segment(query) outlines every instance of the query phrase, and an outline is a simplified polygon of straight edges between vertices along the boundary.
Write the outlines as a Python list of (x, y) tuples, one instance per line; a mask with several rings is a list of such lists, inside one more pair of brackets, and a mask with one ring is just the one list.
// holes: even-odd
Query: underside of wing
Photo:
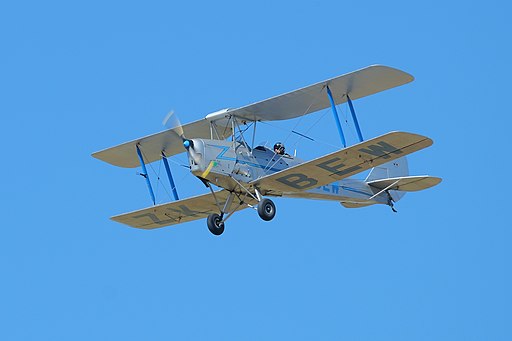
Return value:
[[(132, 227), (143, 229), (153, 229), (182, 223), (208, 217), (209, 213), (219, 213), (219, 209), (214, 198), (210, 192), (206, 194), (155, 206), (140, 210), (111, 217), (114, 221), (128, 225)], [(216, 193), (217, 200), (222, 203), (227, 199), (229, 192), (222, 190)], [(245, 203), (241, 205), (239, 200), (236, 210), (240, 210), (248, 207)], [(244, 198), (243, 202), (254, 203), (252, 198)]]
[(408, 192), (417, 191), (423, 190), (434, 186), (440, 183), (442, 180), (441, 178), (429, 176), (407, 176), (405, 177), (398, 177), (372, 181), (368, 182), (368, 185), (380, 190), (384, 189), (391, 190), (396, 190)]
[(388, 162), (430, 146), (433, 142), (427, 137), (416, 134), (401, 132), (392, 132), (380, 136), (313, 160), (261, 178), (251, 183), (251, 185), (259, 188), (263, 194), (276, 195), (283, 193), (297, 191), (304, 191), (331, 183), (340, 180), (382, 164)]
[(381, 65), (373, 65), (347, 74), (326, 80), (291, 92), (235, 109), (229, 111), (229, 114), (251, 121), (259, 120), (263, 121), (282, 120), (294, 118), (328, 108), (330, 103), (326, 93), (326, 85), (330, 88), (336, 105), (343, 103), (347, 101), (347, 93), (352, 100), (370, 95), (411, 82), (414, 78), (409, 74), (397, 69)]
[[(162, 158), (162, 151), (166, 156), (170, 156), (185, 152), (180, 134), (172, 131), (172, 129), (144, 137), (91, 154), (96, 158), (116, 166), (130, 168), (138, 167), (140, 163), (136, 150), (136, 146), (138, 145), (144, 157), (145, 163), (150, 163), (158, 160)], [(205, 119), (203, 119), (181, 126), (184, 136), (198, 138), (211, 138), (211, 129), (210, 122)], [(218, 133), (220, 139), (224, 139), (231, 135), (232, 131), (231, 127), (222, 127), (222, 129), (217, 129), (216, 133)]]
[[(331, 90), (335, 104), (340, 104), (347, 101), (347, 94), (353, 100), (370, 95), (411, 82), (414, 78), (409, 74), (394, 68), (380, 65), (373, 65), (347, 74), (326, 80), (291, 92), (235, 109), (225, 109), (208, 115), (203, 119), (182, 126), (184, 135), (190, 138), (212, 138), (212, 122), (215, 128), (215, 138), (222, 140), (232, 135), (232, 122), (230, 118), (235, 117), (239, 123), (250, 121), (266, 121), (290, 119), (321, 110), (330, 106), (330, 102), (326, 92), (326, 85)], [(131, 141), (91, 154), (96, 158), (119, 167), (133, 168), (139, 166), (139, 161), (136, 150), (136, 145), (141, 149), (145, 163), (149, 163), (159, 160), (164, 152), (166, 156), (171, 156), (185, 151), (179, 134), (168, 130)]]

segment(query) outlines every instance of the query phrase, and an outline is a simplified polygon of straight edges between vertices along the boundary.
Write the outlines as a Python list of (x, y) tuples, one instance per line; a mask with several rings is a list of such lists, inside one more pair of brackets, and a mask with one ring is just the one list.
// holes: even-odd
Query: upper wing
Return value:
[[(235, 109), (227, 110), (222, 110), (206, 116), (206, 118), (183, 126), (184, 134), (189, 138), (211, 138), (210, 122), (215, 120), (220, 140), (230, 136), (232, 132), (231, 123), (227, 118), (233, 116), (242, 121), (260, 121), (283, 120), (297, 117), (324, 109), (331, 106), (324, 87), (328, 85), (332, 93), (336, 104), (347, 102), (347, 93), (353, 100), (411, 82), (414, 78), (409, 74), (393, 68), (380, 65), (374, 65), (340, 76), (323, 81), (291, 92)], [(94, 153), (91, 156), (117, 166), (131, 168), (139, 166), (139, 161), (136, 151), (136, 144), (140, 147), (146, 163), (151, 163), (160, 159), (162, 151), (168, 156), (184, 152), (181, 139), (175, 133), (163, 132), (141, 138)]]
[[(112, 220), (137, 228), (144, 229), (152, 229), (181, 223), (195, 220), (205, 218), (211, 213), (218, 213), (219, 209), (211, 193), (205, 194), (165, 204), (158, 205), (148, 208), (111, 217)], [(224, 190), (216, 192), (216, 196), (221, 204), (226, 201), (229, 193)], [(250, 197), (246, 197), (243, 202), (254, 204), (255, 200)], [(236, 209), (239, 210), (249, 207), (246, 205), (241, 205)], [(239, 204), (235, 200), (232, 205)]]
[(251, 185), (258, 187), (263, 194), (280, 195), (281, 193), (303, 191), (322, 186), (346, 178), (355, 174), (430, 146), (434, 142), (430, 139), (420, 135), (403, 132), (392, 132), (380, 136), (313, 160), (261, 178), (251, 183)]
[[(145, 162), (150, 163), (159, 160), (162, 156), (162, 151), (167, 156), (171, 156), (185, 151), (179, 134), (167, 130), (115, 146), (92, 154), (93, 157), (109, 163), (116, 166), (122, 167), (133, 168), (141, 165), (136, 152), (136, 147), (138, 144), (143, 154)], [(202, 119), (182, 126), (184, 135), (188, 137), (207, 138), (211, 138), (210, 123), (206, 119)], [(231, 127), (228, 126), (218, 130), (221, 140), (231, 136), (232, 131)]]
[(367, 96), (411, 82), (414, 78), (409, 74), (397, 69), (380, 65), (373, 65), (344, 75), (333, 78), (281, 95), (246, 106), (231, 110), (228, 113), (240, 118), (252, 121), (257, 120), (265, 121), (290, 119), (321, 110), (330, 107), (330, 103), (326, 93), (325, 85), (328, 85), (333, 95), (335, 103), (338, 105), (347, 101), (347, 93), (352, 100)]

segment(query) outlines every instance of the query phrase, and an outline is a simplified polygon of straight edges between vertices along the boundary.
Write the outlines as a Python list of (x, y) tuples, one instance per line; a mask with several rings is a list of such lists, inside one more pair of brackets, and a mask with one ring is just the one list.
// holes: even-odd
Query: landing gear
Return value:
[(224, 223), (222, 220), (221, 216), (215, 213), (213, 213), (208, 216), (207, 221), (208, 228), (211, 233), (217, 236), (222, 234), (224, 231)]
[(264, 198), (260, 201), (257, 208), (258, 213), (261, 219), (266, 220), (264, 221), (269, 221), (273, 219), (276, 213), (276, 209), (274, 203), (269, 199)]
[[(214, 213), (209, 214), (207, 218), (207, 225), (210, 232), (217, 236), (221, 235), (224, 231), (225, 227), (225, 222), (243, 205), (247, 205), (247, 206), (257, 210), (258, 214), (262, 220), (269, 221), (273, 219), (276, 213), (276, 209), (274, 203), (269, 199), (263, 198), (257, 189), (255, 189), (255, 196), (240, 184), (240, 188), (245, 190), (245, 194), (232, 191), (227, 194), (227, 198), (222, 197), (218, 197), (218, 193), (214, 192), (210, 185), (209, 187), (214, 198), (220, 214)], [(236, 205), (232, 205), (236, 197), (238, 199)], [(252, 204), (257, 201), (259, 205), (254, 205)], [(227, 192), (221, 192), (224, 197)], [(220, 204), (224, 202), (223, 206)]]

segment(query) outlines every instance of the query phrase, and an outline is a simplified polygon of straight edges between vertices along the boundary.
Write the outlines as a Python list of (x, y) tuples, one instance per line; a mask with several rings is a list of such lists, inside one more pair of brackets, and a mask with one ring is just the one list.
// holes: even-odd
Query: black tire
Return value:
[(266, 221), (269, 221), (273, 219), (276, 213), (276, 209), (274, 204), (271, 199), (267, 199), (265, 198), (259, 202), (257, 210), (260, 217), (262, 219)]
[(220, 215), (213, 213), (208, 216), (207, 221), (208, 228), (211, 233), (217, 236), (222, 234), (224, 231), (224, 224), (221, 219)]

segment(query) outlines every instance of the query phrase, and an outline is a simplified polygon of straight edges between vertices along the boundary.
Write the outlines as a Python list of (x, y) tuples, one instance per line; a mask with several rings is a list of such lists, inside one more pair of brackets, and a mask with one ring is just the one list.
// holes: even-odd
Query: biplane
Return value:
[[(208, 229), (215, 235), (222, 235), (227, 220), (238, 211), (247, 208), (254, 208), (262, 220), (271, 221), (276, 213), (275, 203), (268, 197), (286, 197), (337, 201), (347, 208), (357, 208), (378, 204), (388, 205), (395, 212), (394, 205), (407, 192), (424, 190), (441, 182), (441, 178), (424, 175), (410, 177), (406, 155), (410, 154), (432, 145), (433, 141), (428, 137), (411, 133), (394, 131), (371, 139), (363, 139), (352, 101), (411, 82), (414, 78), (410, 74), (394, 68), (380, 65), (374, 65), (239, 108), (221, 110), (207, 115), (202, 119), (183, 125), (179, 124), (169, 129), (94, 153), (91, 156), (116, 166), (130, 168), (141, 167), (153, 204), (147, 208), (115, 216), (110, 219), (130, 226), (143, 229), (152, 229), (206, 218)], [(306, 162), (286, 153), (282, 145), (278, 144), (272, 149), (262, 145), (254, 145), (257, 124), (261, 122), (293, 119), (331, 107), (342, 145), (339, 150)], [(167, 158), (181, 153), (186, 153), (190, 172), (208, 188), (205, 194), (179, 200)], [(157, 161), (164, 163), (175, 201), (157, 205), (146, 165)], [(347, 147), (337, 109), (341, 103), (348, 103), (359, 142)], [(351, 177), (366, 170), (368, 174), (364, 180), (355, 179)], [(253, 132), (252, 144), (243, 136)]]

